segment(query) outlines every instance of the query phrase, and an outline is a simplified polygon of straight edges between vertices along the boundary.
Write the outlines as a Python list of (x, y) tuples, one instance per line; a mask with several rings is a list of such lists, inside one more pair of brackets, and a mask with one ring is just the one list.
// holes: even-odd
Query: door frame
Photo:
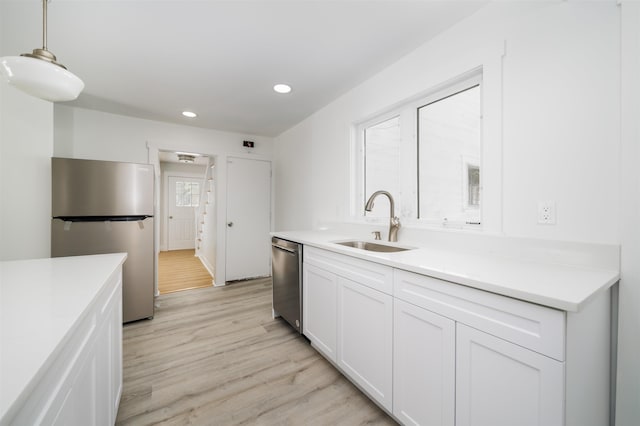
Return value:
[[(227, 183), (226, 178), (226, 162), (228, 157), (232, 157), (263, 160), (272, 162), (272, 173), (274, 177), (277, 171), (271, 156), (251, 153), (244, 153), (239, 145), (237, 151), (233, 152), (223, 151), (219, 149), (203, 149), (203, 144), (186, 142), (180, 144), (175, 142), (161, 143), (147, 141), (148, 157), (148, 162), (154, 165), (156, 172), (156, 193), (160, 194), (160, 170), (159, 151), (177, 151), (196, 152), (214, 159), (215, 165), (213, 176), (216, 187), (215, 195), (216, 211), (216, 226), (218, 230), (225, 228), (227, 223), (226, 210)], [(218, 232), (216, 239), (215, 272), (215, 286), (221, 286), (226, 285), (226, 232)], [(274, 184), (275, 180), (272, 176), (271, 183), (271, 232), (274, 228), (274, 207), (275, 197)], [(156, 221), (156, 259), (160, 249), (160, 221)], [(154, 214), (160, 217), (160, 210), (159, 197), (156, 197), (156, 202)], [(156, 296), (158, 294), (156, 281)]]

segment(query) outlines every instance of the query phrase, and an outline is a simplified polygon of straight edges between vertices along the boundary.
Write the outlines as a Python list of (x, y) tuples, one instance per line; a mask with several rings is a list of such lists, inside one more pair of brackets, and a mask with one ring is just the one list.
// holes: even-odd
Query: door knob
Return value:
[(228, 222), (227, 226), (230, 227), (234, 226), (233, 225), (233, 222)]
[(173, 219), (173, 216), (169, 216), (169, 219)]

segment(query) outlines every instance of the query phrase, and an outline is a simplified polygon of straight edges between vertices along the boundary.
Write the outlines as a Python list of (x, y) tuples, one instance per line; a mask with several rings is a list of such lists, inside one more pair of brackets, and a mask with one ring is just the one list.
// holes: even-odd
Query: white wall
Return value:
[[(4, 81), (0, 81), (0, 260), (50, 257), (51, 189), (50, 159), (53, 148), (53, 104), (27, 95), (8, 85)], [(2, 12), (5, 7), (4, 2), (0, 2), (0, 56), (14, 55), (20, 52), (6, 51), (5, 42), (10, 36), (6, 29), (6, 14)]]
[[(148, 145), (153, 149), (172, 151), (187, 151), (205, 154), (218, 153), (225, 155), (242, 155), (261, 158), (266, 157), (270, 158), (272, 153), (272, 138), (245, 134), (241, 134), (147, 120), (56, 104), (54, 112), (55, 124), (54, 152), (55, 156), (148, 163)], [(251, 152), (242, 146), (242, 141), (247, 139), (257, 142)]]
[(6, 260), (50, 257), (51, 190), (51, 156), (53, 149), (53, 104), (25, 94), (0, 80), (0, 260)]
[[(485, 180), (485, 218), (490, 217), (490, 230), (512, 236), (608, 243), (619, 243), (617, 221), (619, 144), (611, 141), (619, 141), (619, 39), (618, 10), (614, 1), (589, 3), (578, 2), (538, 3), (502, 2), (491, 4), (436, 39), (426, 44), (318, 112), (276, 139), (276, 229), (316, 228), (326, 222), (345, 221), (349, 216), (349, 198), (351, 125), (478, 65), (485, 66), (485, 121), (495, 127), (484, 133), (483, 166), (493, 180)], [(557, 203), (557, 226), (537, 225), (537, 202), (551, 199)], [(306, 176), (293, 180), (300, 170), (307, 170)]]
[[(55, 119), (54, 150), (55, 156), (157, 164), (158, 150), (195, 152), (215, 157), (216, 163), (214, 179), (216, 183), (216, 228), (220, 230), (225, 229), (226, 213), (226, 165), (228, 156), (235, 156), (271, 160), (273, 142), (272, 138), (253, 135), (226, 132), (134, 118), (56, 104), (54, 112)], [(224, 284), (226, 259), (225, 255), (226, 235), (223, 231), (216, 234), (216, 284)], [(241, 145), (243, 140), (251, 140), (255, 142), (255, 148), (251, 151)]]
[(619, 316), (619, 331), (616, 424), (621, 426), (638, 424), (640, 420), (640, 265), (640, 226), (638, 222), (640, 215), (640, 176), (638, 172), (640, 159), (640, 3), (633, 1), (623, 1), (621, 7), (622, 63), (622, 114), (621, 118), (622, 130), (620, 221), (622, 250), (621, 255), (621, 272)]
[[(304, 125), (294, 127), (278, 139), (274, 146), (274, 163), (273, 172), (274, 190), (272, 199), (274, 200), (274, 226), (276, 230), (298, 230), (311, 229), (313, 224), (314, 208), (318, 203), (314, 198), (311, 187), (311, 180), (315, 174), (314, 168), (325, 169), (324, 174), (334, 170), (334, 162), (341, 160), (337, 158), (328, 163), (321, 164), (313, 161), (311, 137), (313, 132)], [(344, 177), (348, 179), (348, 175)]]

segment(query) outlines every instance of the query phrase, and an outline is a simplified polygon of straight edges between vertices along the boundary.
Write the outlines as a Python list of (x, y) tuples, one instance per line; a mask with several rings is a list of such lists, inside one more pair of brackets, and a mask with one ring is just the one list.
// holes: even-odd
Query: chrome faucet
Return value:
[(394, 215), (394, 201), (392, 195), (388, 191), (384, 191), (380, 190), (373, 193), (368, 200), (365, 206), (365, 211), (371, 212), (374, 206), (374, 199), (379, 195), (385, 195), (388, 197), (390, 205), (390, 217), (389, 234), (388, 241), (393, 242), (397, 242), (397, 233), (400, 226), (399, 218)]

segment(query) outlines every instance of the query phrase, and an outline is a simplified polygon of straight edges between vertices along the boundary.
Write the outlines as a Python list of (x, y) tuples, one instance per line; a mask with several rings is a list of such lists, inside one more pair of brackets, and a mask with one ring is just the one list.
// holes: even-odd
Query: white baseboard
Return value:
[(201, 262), (207, 271), (208, 271), (212, 278), (212, 283), (214, 286), (216, 285), (215, 280), (214, 268), (209, 262), (207, 258), (198, 253), (196, 253), (196, 257), (198, 257)]

